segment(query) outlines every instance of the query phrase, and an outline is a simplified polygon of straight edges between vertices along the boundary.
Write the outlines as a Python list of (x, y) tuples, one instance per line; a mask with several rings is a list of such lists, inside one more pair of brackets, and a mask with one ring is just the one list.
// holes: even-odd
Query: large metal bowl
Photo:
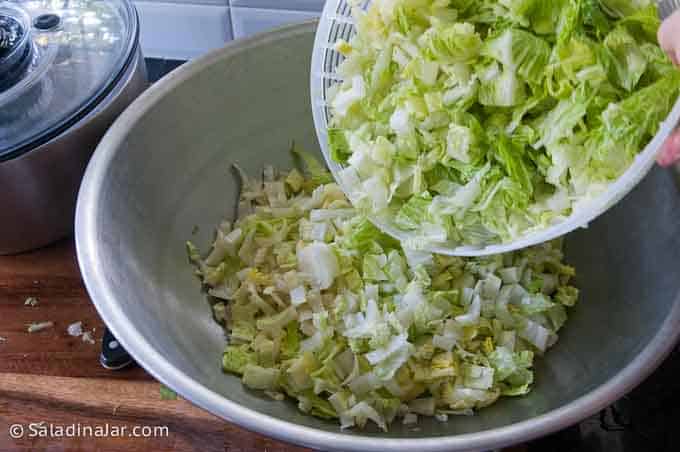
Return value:
[[(237, 42), (177, 70), (147, 91), (120, 117), (102, 141), (89, 166), (80, 192), (76, 224), (78, 257), (87, 288), (99, 312), (119, 340), (142, 366), (185, 398), (227, 420), (266, 435), (320, 449), (368, 451), (454, 451), (487, 449), (524, 441), (573, 424), (609, 404), (635, 386), (657, 366), (673, 346), (680, 331), (680, 196), (670, 173), (655, 169), (626, 199), (585, 230), (576, 231), (566, 238), (568, 260), (577, 267), (582, 296), (556, 346), (537, 364), (535, 389), (526, 397), (506, 399), (472, 417), (456, 417), (445, 423), (423, 420), (418, 431), (396, 423), (387, 434), (372, 429), (341, 431), (335, 422), (326, 422), (300, 413), (292, 402), (277, 402), (245, 389), (237, 377), (223, 374), (219, 364), (225, 341), (221, 328), (215, 323), (185, 254), (184, 241), (191, 238), (205, 249), (211, 241), (213, 226), (234, 210), (236, 188), (229, 166), (238, 161), (247, 171), (256, 172), (265, 164), (290, 167), (289, 143), (292, 138), (311, 150), (317, 150), (308, 97), (308, 70), (315, 25), (307, 23)], [(196, 224), (200, 232), (191, 235)]]

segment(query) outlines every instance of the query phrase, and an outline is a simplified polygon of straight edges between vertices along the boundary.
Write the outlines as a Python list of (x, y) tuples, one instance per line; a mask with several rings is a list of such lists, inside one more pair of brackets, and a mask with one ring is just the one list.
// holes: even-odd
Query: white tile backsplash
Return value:
[(146, 3), (157, 3), (166, 4), (199, 5), (229, 6), (230, 0), (133, 0), (134, 3), (138, 3), (140, 1)]
[(319, 13), (308, 11), (298, 11), (246, 8), (231, 6), (231, 15), (234, 39), (245, 37), (253, 34), (284, 25), (293, 23), (302, 22), (319, 16)]
[(134, 1), (140, 16), (141, 34), (141, 44), (144, 55), (148, 57), (186, 60), (193, 58), (215, 48), (221, 47), (224, 43), (232, 38), (229, 8), (224, 6), (159, 2), (153, 1)]
[(208, 51), (221, 46), (228, 40), (240, 38), (288, 24), (305, 21), (319, 16), (326, 0), (133, 0), (139, 12), (141, 25), (141, 41), (143, 52), (147, 57), (185, 60), (194, 58)]
[(301, 10), (321, 12), (321, 11), (326, 0), (231, 0), (231, 5), (237, 7), (247, 7), (267, 9)]

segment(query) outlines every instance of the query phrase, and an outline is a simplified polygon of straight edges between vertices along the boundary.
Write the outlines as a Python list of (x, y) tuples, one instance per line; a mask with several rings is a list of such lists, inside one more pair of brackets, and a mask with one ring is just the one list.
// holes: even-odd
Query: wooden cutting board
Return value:
[[(0, 451), (194, 451), (198, 452), (227, 451), (300, 451), (304, 449), (269, 439), (227, 423), (183, 400), (161, 400), (159, 383), (139, 367), (114, 372), (103, 369), (98, 362), (104, 326), (88, 297), (79, 274), (72, 240), (66, 240), (36, 252), (15, 256), (0, 256), (0, 397)], [(85, 330), (94, 330), (95, 345), (67, 334), (68, 324), (82, 320)], [(54, 327), (32, 334), (27, 333), (28, 323), (54, 321)], [(8, 433), (12, 424), (22, 424), (25, 438), (14, 440)], [(67, 437), (71, 432), (65, 427), (80, 424), (81, 437)], [(35, 297), (39, 304), (33, 307), (24, 305), (25, 299)], [(109, 429), (108, 437), (94, 437), (105, 434), (107, 424)], [(44, 437), (50, 430), (54, 437)], [(138, 435), (154, 435), (158, 436), (145, 438)]]
[[(305, 449), (273, 440), (230, 424), (183, 400), (162, 400), (160, 393), (160, 384), (138, 366), (119, 371), (107, 371), (98, 363), (104, 326), (84, 288), (77, 265), (73, 241), (69, 239), (35, 252), (14, 256), (0, 256), (0, 381), (0, 451), (127, 451), (131, 452), (162, 451), (297, 452)], [(85, 330), (93, 331), (94, 345), (68, 334), (67, 326), (80, 320)], [(53, 327), (31, 334), (27, 333), (27, 324), (54, 321)], [(10, 437), (10, 430), (16, 423), (23, 428), (24, 438)], [(38, 299), (38, 306), (28, 306), (24, 303), (29, 296)], [(512, 450), (519, 452), (526, 450), (521, 447)]]

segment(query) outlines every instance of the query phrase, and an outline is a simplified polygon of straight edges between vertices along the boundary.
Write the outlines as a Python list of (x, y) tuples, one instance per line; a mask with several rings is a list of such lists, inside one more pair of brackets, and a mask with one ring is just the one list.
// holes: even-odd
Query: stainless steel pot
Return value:
[[(23, 25), (23, 38), (27, 41), (23, 69), (9, 81), (0, 76), (0, 226), (0, 254), (17, 253), (42, 246), (72, 233), (77, 191), (87, 163), (98, 142), (115, 119), (147, 86), (145, 67), (139, 44), (139, 26), (134, 6), (127, 0), (85, 1), (77, 2), (40, 0), (0, 2), (0, 31), (6, 28), (5, 36)], [(0, 50), (0, 72), (18, 64), (15, 60), (5, 61)], [(14, 47), (23, 51), (18, 38)]]
[(308, 72), (315, 24), (296, 26), (237, 42), (182, 67), (148, 90), (121, 115), (102, 141), (90, 163), (80, 192), (76, 218), (76, 235), (79, 263), (89, 292), (101, 316), (124, 347), (153, 375), (190, 401), (230, 421), (271, 436), (323, 450), (356, 451), (461, 451), (486, 450), (524, 441), (574, 424), (621, 397), (654, 370), (674, 345), (680, 331), (680, 197), (671, 173), (655, 168), (627, 198), (589, 226), (566, 236), (567, 259), (576, 266), (582, 295), (557, 343), (537, 364), (535, 388), (528, 396), (503, 400), (471, 417), (453, 417), (447, 423), (421, 419), (418, 430), (396, 423), (387, 434), (373, 429), (340, 431), (338, 425), (300, 413), (292, 402), (277, 402), (244, 388), (238, 378), (221, 373), (220, 360), (225, 343), (224, 333), (215, 322), (186, 257), (183, 243), (190, 238), (205, 249), (220, 218), (233, 213), (237, 190), (229, 166), (236, 161), (253, 174), (269, 163), (286, 168), (293, 164), (288, 148), (291, 138), (312, 151), (318, 149), (309, 107)]

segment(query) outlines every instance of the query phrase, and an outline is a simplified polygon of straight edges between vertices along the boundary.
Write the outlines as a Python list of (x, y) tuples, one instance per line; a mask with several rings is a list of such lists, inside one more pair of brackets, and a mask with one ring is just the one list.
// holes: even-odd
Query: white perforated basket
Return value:
[[(588, 223), (614, 205), (636, 186), (654, 165), (656, 156), (662, 144), (678, 123), (680, 119), (680, 98), (666, 119), (660, 126), (659, 131), (636, 158), (634, 162), (620, 178), (613, 183), (601, 194), (586, 205), (581, 207), (565, 220), (544, 229), (529, 232), (514, 241), (477, 247), (449, 244), (428, 248), (427, 251), (443, 254), (465, 256), (478, 256), (502, 253), (520, 249), (559, 237), (581, 227), (587, 227)], [(372, 1), (349, 2), (345, 0), (327, 0), (317, 29), (311, 63), (311, 97), (313, 118), (319, 143), (324, 157), (331, 172), (345, 193), (349, 196), (351, 192), (336, 175), (343, 167), (330, 157), (327, 129), (331, 116), (328, 100), (329, 88), (342, 80), (336, 73), (337, 66), (342, 62), (344, 57), (334, 49), (334, 45), (340, 38), (349, 41), (355, 32), (353, 22), (350, 3), (354, 3), (365, 10)], [(388, 217), (374, 217), (370, 220), (384, 231), (407, 245), (412, 242), (412, 235), (396, 227)]]

